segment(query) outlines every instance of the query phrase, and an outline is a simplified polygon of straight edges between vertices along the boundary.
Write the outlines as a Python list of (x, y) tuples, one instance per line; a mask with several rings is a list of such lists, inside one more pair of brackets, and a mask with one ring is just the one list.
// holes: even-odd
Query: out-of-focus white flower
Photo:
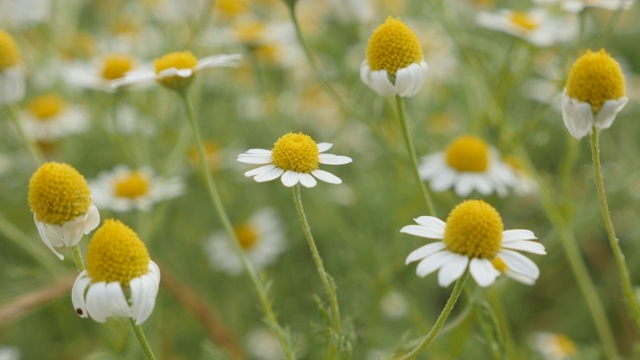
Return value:
[(20, 360), (21, 356), (21, 352), (18, 348), (14, 347), (1, 346), (0, 349), (0, 360)]
[(540, 5), (555, 5), (559, 4), (563, 10), (574, 13), (578, 13), (589, 7), (594, 8), (600, 8), (610, 10), (617, 10), (621, 8), (627, 10), (631, 8), (634, 3), (634, 0), (534, 0), (534, 3)]
[(69, 63), (63, 66), (62, 71), (62, 79), (74, 87), (98, 90), (108, 92), (113, 92), (114, 90), (110, 85), (111, 81), (121, 78), (128, 72), (136, 68), (136, 61), (129, 55), (117, 53), (111, 53), (103, 56), (88, 63), (80, 62)]
[(535, 351), (538, 351), (544, 360), (563, 360), (574, 359), (578, 352), (574, 343), (566, 335), (547, 332), (539, 332), (534, 335), (533, 343)]
[(409, 305), (405, 297), (400, 293), (396, 291), (391, 291), (383, 297), (380, 301), (380, 308), (383, 314), (390, 319), (400, 319), (406, 317), (409, 311)]
[(51, 10), (51, 0), (0, 0), (0, 23), (3, 27), (20, 28), (48, 21)]
[(375, 10), (371, 0), (331, 0), (329, 1), (333, 8), (333, 12), (339, 21), (346, 23), (353, 22), (363, 24), (367, 24), (371, 23), (375, 15)]
[(20, 52), (12, 36), (4, 30), (0, 29), (0, 104), (7, 104), (14, 103), (22, 99), (25, 93), (25, 84), (24, 69)]
[(32, 99), (27, 106), (26, 110), (22, 113), (25, 129), (30, 136), (35, 140), (49, 142), (68, 135), (85, 132), (89, 126), (89, 122), (88, 115), (85, 110), (80, 107), (68, 103), (62, 98), (54, 94), (45, 94)]
[(248, 354), (250, 355), (252, 359), (259, 360), (280, 360), (285, 358), (283, 351), (282, 351), (280, 343), (276, 335), (268, 328), (257, 328), (250, 331), (246, 336), (244, 340)]
[(521, 12), (503, 9), (496, 12), (489, 12), (483, 11), (477, 14), (477, 23), (484, 27), (495, 30), (502, 31), (525, 40), (537, 46), (544, 47), (552, 45), (558, 42), (566, 42), (571, 40), (577, 35), (577, 23), (575, 18), (567, 16), (563, 17), (554, 17), (542, 9), (536, 9), (529, 12)]

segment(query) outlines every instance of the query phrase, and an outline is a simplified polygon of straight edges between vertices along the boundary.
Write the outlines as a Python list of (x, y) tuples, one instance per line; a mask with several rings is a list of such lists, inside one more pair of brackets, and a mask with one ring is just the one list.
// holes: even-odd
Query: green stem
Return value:
[(142, 329), (141, 326), (135, 324), (135, 322), (131, 317), (129, 320), (133, 330), (138, 340), (147, 360), (155, 360), (156, 358), (152, 351), (150, 346)]
[(74, 258), (75, 263), (78, 270), (78, 272), (83, 272), (86, 268), (79, 246), (79, 244), (77, 244), (73, 246), (72, 247)]
[(625, 263), (625, 258), (616, 235), (608, 207), (604, 186), (599, 151), (598, 131), (593, 125), (591, 137), (591, 146), (593, 163), (595, 180), (603, 219), (606, 231), (620, 275), (624, 295), (628, 309), (637, 326), (640, 327), (640, 310), (638, 302), (634, 293), (628, 268)]
[(266, 318), (265, 321), (272, 329), (278, 338), (285, 354), (286, 359), (294, 359), (292, 348), (289, 338), (285, 330), (279, 323), (268, 298), (266, 286), (257, 275), (253, 267), (247, 258), (240, 244), (235, 231), (225, 209), (220, 195), (206, 160), (206, 155), (204, 146), (199, 127), (194, 118), (189, 101), (185, 92), (178, 92), (184, 106), (187, 119), (192, 131), (199, 157), (199, 162), (200, 170), (205, 179), (208, 193), (220, 220), (237, 254), (240, 258), (243, 266), (255, 288), (261, 303)]
[(452, 310), (463, 289), (469, 275), (469, 271), (467, 269), (464, 274), (456, 281), (454, 288), (441, 313), (432, 328), (422, 342), (417, 346), (408, 354), (403, 357), (402, 360), (407, 360), (414, 359), (424, 350), (428, 347), (444, 324)]
[(428, 190), (426, 185), (419, 175), (418, 164), (416, 153), (408, 127), (404, 110), (404, 105), (402, 97), (396, 95), (396, 107), (401, 128), (408, 154), (410, 159), (412, 170), (421, 192), (424, 201), (427, 207), (429, 216), (437, 216)]
[(335, 282), (325, 270), (322, 258), (320, 255), (312, 235), (309, 224), (306, 217), (302, 203), (299, 183), (293, 189), (293, 194), (295, 206), (301, 223), (306, 240), (311, 251), (314, 262), (324, 288), (329, 298), (332, 315), (334, 336), (331, 337), (329, 353), (329, 358), (335, 358), (336, 346), (334, 338), (340, 336), (341, 326), (340, 314)]
[(38, 166), (44, 163), (45, 159), (40, 149), (27, 132), (19, 118), (15, 109), (13, 106), (7, 106), (10, 118), (17, 130), (21, 139), (27, 147)]

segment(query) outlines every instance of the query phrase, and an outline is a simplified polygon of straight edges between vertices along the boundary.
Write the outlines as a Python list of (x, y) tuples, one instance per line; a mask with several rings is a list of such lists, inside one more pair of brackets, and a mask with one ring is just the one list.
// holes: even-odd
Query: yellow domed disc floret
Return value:
[(108, 219), (95, 233), (86, 252), (87, 272), (93, 283), (103, 281), (108, 283), (117, 282), (124, 286), (128, 286), (131, 280), (147, 273), (150, 260), (146, 246), (134, 231), (118, 220)]
[(90, 189), (84, 177), (75, 169), (69, 165), (62, 163), (50, 162), (41, 166), (32, 176), (29, 183), (29, 190), (28, 199), (31, 209), (38, 221), (55, 225), (61, 225), (87, 213), (92, 203)]
[(395, 19), (388, 17), (384, 24), (380, 25), (373, 33), (369, 41), (367, 52), (367, 61), (372, 71), (385, 70), (391, 75), (395, 76), (398, 70), (407, 67), (413, 63), (419, 63), (424, 60), (419, 40), (413, 31), (399, 19)]
[(117, 180), (114, 187), (114, 192), (117, 197), (123, 197), (133, 199), (144, 195), (148, 193), (151, 186), (151, 184), (147, 176), (139, 172), (132, 172), (126, 176)]
[(125, 54), (111, 54), (104, 57), (103, 61), (103, 65), (101, 73), (102, 78), (106, 80), (113, 80), (118, 79), (123, 77), (125, 73), (133, 69), (135, 65), (133, 58)]
[(487, 170), (489, 163), (489, 146), (481, 139), (477, 137), (468, 135), (464, 135), (457, 138), (452, 142), (450, 143), (445, 152), (446, 160), (449, 166), (461, 172), (483, 172)]
[(446, 221), (444, 240), (445, 245), (449, 251), (472, 258), (479, 258), (493, 260), (496, 256), (501, 247), (502, 241), (503, 224), (500, 215), (493, 207), (481, 200), (467, 200), (457, 205), (451, 212)]
[(30, 102), (27, 107), (30, 113), (38, 119), (44, 121), (56, 116), (62, 112), (66, 107), (66, 102), (60, 97), (56, 95), (52, 94), (48, 94), (37, 97)]
[(8, 33), (3, 30), (0, 30), (0, 71), (17, 65), (21, 62), (21, 58), (20, 53), (12, 37)]
[(319, 152), (317, 144), (310, 136), (300, 133), (296, 134), (292, 133), (288, 133), (280, 138), (274, 145), (272, 152), (272, 162), (278, 167), (287, 171), (292, 170), (301, 173), (309, 173), (319, 167)]
[(258, 233), (254, 227), (247, 223), (245, 223), (240, 225), (235, 228), (235, 232), (239, 243), (241, 247), (245, 250), (251, 249), (258, 241), (259, 239)]
[(570, 71), (566, 87), (566, 95), (570, 98), (576, 99), (581, 102), (587, 102), (591, 105), (593, 112), (598, 112), (604, 103), (608, 100), (617, 100), (625, 96), (625, 80), (621, 69), (618, 63), (603, 49), (595, 53), (589, 50), (583, 55), (575, 61)]
[(526, 13), (520, 12), (511, 12), (509, 19), (512, 24), (516, 25), (521, 28), (528, 31), (536, 30), (540, 25), (530, 16)]
[[(185, 51), (181, 52), (174, 52), (167, 54), (160, 58), (154, 60), (155, 73), (158, 74), (167, 69), (173, 68), (178, 69), (195, 69), (198, 63), (197, 58), (189, 51)], [(157, 80), (163, 85), (169, 88), (176, 89), (184, 87), (190, 84), (192, 77), (184, 78), (177, 76), (170, 76)]]

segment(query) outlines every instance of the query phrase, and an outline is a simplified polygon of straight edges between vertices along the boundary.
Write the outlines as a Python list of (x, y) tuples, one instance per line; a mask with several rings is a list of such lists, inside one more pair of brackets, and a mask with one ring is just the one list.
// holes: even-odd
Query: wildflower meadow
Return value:
[(407, 360), (412, 359), (640, 359), (640, 201), (640, 123), (640, 10), (634, 0), (108, 0), (0, 0), (0, 360), (51, 359)]

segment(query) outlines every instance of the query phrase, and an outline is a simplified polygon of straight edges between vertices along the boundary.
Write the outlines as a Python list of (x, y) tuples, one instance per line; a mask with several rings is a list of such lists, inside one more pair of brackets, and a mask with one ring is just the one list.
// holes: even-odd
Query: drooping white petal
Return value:
[(242, 58), (242, 54), (224, 54), (220, 55), (209, 56), (199, 59), (195, 69), (198, 70), (211, 67), (220, 67), (227, 66), (232, 67), (237, 66)]
[(107, 310), (108, 304), (108, 299), (106, 299), (106, 283), (103, 281), (91, 284), (87, 292), (86, 296), (86, 300), (87, 310), (91, 318), (98, 322), (105, 322), (107, 318), (110, 315)]
[(321, 164), (334, 165), (340, 165), (347, 164), (352, 162), (352, 158), (345, 156), (341, 156), (330, 154), (319, 154), (319, 161)]
[(244, 173), (245, 178), (246, 177), (251, 177), (265, 173), (277, 167), (273, 164), (268, 164), (248, 171)]
[(254, 179), (257, 182), (264, 182), (273, 180), (277, 178), (283, 174), (284, 170), (280, 168), (276, 167), (272, 169), (255, 176)]
[(416, 270), (416, 274), (421, 277), (424, 277), (433, 272), (439, 269), (448, 261), (456, 255), (446, 250), (444, 251), (437, 252), (423, 259), (417, 266)]
[(405, 265), (415, 261), (420, 260), (427, 257), (436, 252), (440, 251), (446, 247), (443, 242), (436, 242), (421, 247), (411, 252), (408, 256), (405, 261)]
[(114, 80), (109, 83), (111, 89), (116, 89), (128, 85), (153, 81), (155, 81), (157, 77), (153, 70), (139, 70), (137, 71), (131, 71), (126, 73), (124, 77)]
[(341, 184), (342, 180), (336, 176), (326, 171), (318, 169), (311, 171), (311, 174), (317, 178), (318, 179), (325, 182), (335, 184)]
[(438, 282), (440, 286), (446, 287), (448, 286), (462, 275), (466, 269), (469, 262), (469, 258), (465, 256), (457, 254), (454, 254), (455, 256), (442, 266), (438, 273)]
[(502, 232), (503, 236), (502, 240), (503, 244), (509, 242), (513, 241), (528, 240), (538, 239), (533, 232), (529, 230), (521, 229), (512, 229), (510, 230), (506, 230)]
[(135, 319), (136, 325), (140, 325), (146, 320), (153, 310), (158, 290), (159, 280), (159, 272), (156, 276), (157, 264), (150, 262), (148, 273), (137, 278), (132, 279), (130, 283), (131, 293), (131, 305), (132, 317)]
[(496, 278), (500, 273), (497, 269), (495, 269), (491, 262), (487, 259), (473, 258), (470, 263), (470, 272), (472, 276), (475, 280), (481, 287), (485, 287), (490, 285), (494, 282)]
[(592, 108), (590, 104), (586, 102), (581, 102), (566, 95), (566, 88), (562, 96), (562, 114), (564, 123), (571, 135), (578, 139), (579, 139), (590, 133), (594, 122)]
[(72, 289), (72, 303), (74, 308), (80, 317), (85, 318), (88, 316), (87, 308), (85, 298), (85, 293), (87, 288), (91, 281), (87, 274), (87, 270), (83, 270), (77, 277)]
[(306, 187), (309, 188), (315, 187), (317, 184), (317, 182), (314, 177), (309, 174), (305, 173), (299, 173), (299, 174), (298, 178), (301, 184)]
[(625, 106), (628, 101), (628, 97), (624, 97), (617, 100), (609, 100), (604, 103), (594, 119), (594, 124), (598, 130), (606, 129), (610, 127), (614, 121), (618, 112)]
[(506, 243), (503, 242), (502, 247), (508, 249), (524, 251), (536, 254), (542, 255), (546, 255), (545, 247), (541, 243), (530, 241), (523, 240), (521, 241), (514, 241)]
[(131, 311), (128, 304), (126, 300), (121, 286), (119, 282), (110, 282), (105, 287), (105, 296), (108, 302), (108, 308), (109, 316), (127, 317), (131, 317)]
[(419, 225), (407, 225), (402, 228), (399, 232), (430, 239), (444, 239), (444, 230), (435, 230)]
[(323, 142), (321, 143), (317, 143), (317, 145), (319, 153), (322, 153), (330, 149), (333, 145), (332, 143)]
[(287, 187), (291, 187), (295, 185), (299, 182), (299, 173), (295, 171), (291, 170), (285, 172), (284, 173), (281, 178), (281, 183)]
[(45, 244), (60, 260), (64, 260), (64, 256), (55, 250), (51, 242), (50, 236), (49, 235), (49, 231), (47, 231), (48, 225), (48, 224), (36, 220), (36, 216), (34, 213), (34, 221), (39, 234), (42, 240)]
[(387, 96), (396, 95), (397, 93), (395, 86), (391, 82), (388, 77), (388, 74), (386, 70), (378, 70), (376, 71), (371, 71), (369, 75), (370, 82), (368, 84), (378, 95), (383, 96)]
[(500, 250), (498, 255), (510, 269), (517, 272), (525, 275), (536, 280), (539, 276), (539, 269), (535, 263), (531, 260), (525, 256), (521, 254), (514, 251), (508, 250)]

